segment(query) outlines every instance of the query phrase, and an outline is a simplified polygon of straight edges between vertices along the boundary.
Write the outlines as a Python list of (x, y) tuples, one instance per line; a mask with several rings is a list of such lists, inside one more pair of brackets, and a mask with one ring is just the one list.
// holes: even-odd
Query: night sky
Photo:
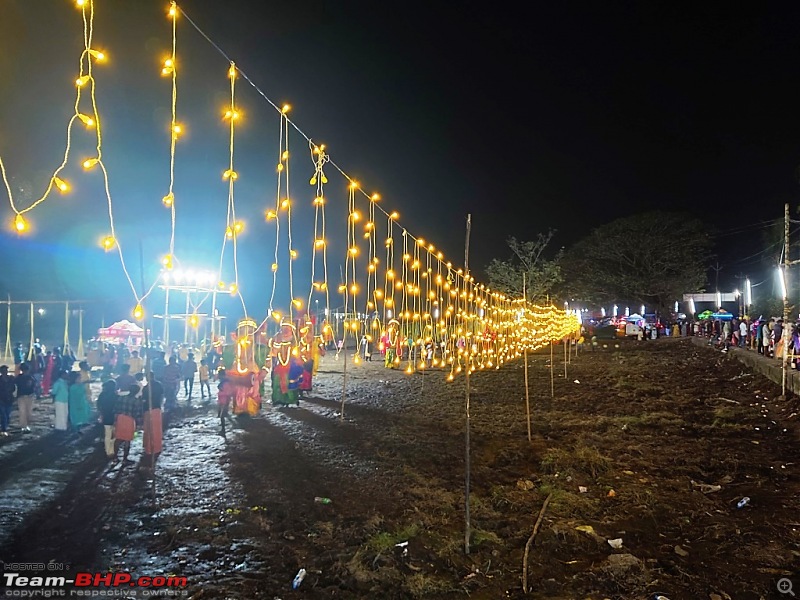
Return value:
[[(720, 289), (734, 288), (736, 273), (758, 274), (763, 222), (782, 217), (783, 202), (796, 202), (800, 143), (797, 24), (800, 6), (788, 3), (752, 4), (745, 9), (714, 3), (610, 2), (506, 3), (298, 1), (288, 2), (185, 0), (179, 6), (276, 104), (291, 103), (291, 118), (314, 142), (327, 144), (332, 160), (370, 192), (380, 192), (384, 209), (400, 211), (400, 223), (416, 236), (432, 241), (457, 265), (463, 264), (465, 218), (472, 213), (470, 267), (479, 272), (493, 257), (507, 258), (506, 237), (532, 239), (539, 231), (558, 230), (553, 249), (571, 245), (595, 227), (624, 216), (655, 209), (689, 211), (719, 231)], [(171, 42), (166, 1), (96, 1), (95, 46), (109, 52), (110, 61), (95, 72), (118, 236), (137, 287), (142, 244), (145, 282), (152, 283), (169, 240), (169, 212), (160, 204), (168, 183), (170, 84), (158, 74)], [(14, 188), (38, 194), (63, 155), (66, 123), (71, 114), (81, 41), (80, 11), (68, 0), (6, 0), (0, 10), (0, 150)], [(0, 243), (4, 264), (0, 292), (16, 298), (109, 299), (102, 307), (104, 321), (128, 316), (133, 302), (115, 253), (104, 254), (97, 242), (109, 229), (99, 174), (82, 170), (78, 164), (92, 153), (92, 137), (77, 126), (72, 158), (64, 174), (74, 188), (68, 196), (57, 195), (28, 215), (36, 230), (22, 240), (5, 228)], [(227, 187), (219, 175), (227, 166), (227, 126), (221, 119), (227, 98), (226, 59), (181, 18), (178, 24), (178, 117), (188, 131), (178, 144), (176, 162), (177, 254), (186, 265), (216, 269), (225, 222)], [(263, 316), (269, 295), (274, 229), (262, 216), (275, 202), (279, 114), (241, 78), (236, 91), (244, 116), (236, 137), (236, 212), (248, 225), (239, 242), (242, 291), (252, 314)], [(297, 247), (311, 252), (312, 168), (305, 139), (292, 129), (290, 144)], [(327, 193), (332, 265), (344, 254), (347, 182), (329, 167)], [(309, 276), (300, 274), (301, 288), (308, 289)], [(3, 221), (13, 215), (4, 199)], [(331, 281), (338, 283), (338, 267), (331, 267)]]

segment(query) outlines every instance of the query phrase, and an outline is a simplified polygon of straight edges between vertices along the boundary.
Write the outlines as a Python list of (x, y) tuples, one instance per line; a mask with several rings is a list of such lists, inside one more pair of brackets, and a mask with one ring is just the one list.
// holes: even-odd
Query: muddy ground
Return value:
[[(314, 393), (296, 409), (277, 409), (266, 403), (261, 416), (241, 420), (222, 437), (213, 407), (195, 403), (172, 417), (155, 477), (137, 464), (109, 465), (104, 458), (98, 430), (60, 437), (49, 429), (52, 404), (38, 405), (34, 433), (0, 440), (0, 558), (7, 562), (65, 562), (64, 569), (128, 571), (134, 575), (185, 575), (189, 597), (199, 599), (394, 598), (469, 598), (644, 599), (660, 594), (672, 600), (775, 598), (777, 580), (790, 577), (800, 592), (799, 399), (779, 399), (780, 387), (749, 371), (733, 358), (685, 339), (615, 343), (573, 356), (564, 377), (563, 347), (555, 347), (555, 397), (551, 399), (549, 350), (529, 357), (532, 441), (528, 440), (522, 360), (471, 378), (471, 447), (470, 554), (465, 554), (465, 379), (447, 384), (441, 371), (409, 376), (374, 362), (348, 366), (347, 402), (341, 419), (342, 361), (325, 357)], [(543, 505), (550, 498), (529, 553), (527, 571), (528, 594), (523, 593), (523, 554)], [(292, 591), (291, 581), (301, 566), (308, 573), (300, 588)], [(140, 460), (140, 439), (130, 458)], [(331, 498), (331, 504), (314, 502), (317, 496)], [(751, 499), (742, 509), (736, 505), (745, 495)]]

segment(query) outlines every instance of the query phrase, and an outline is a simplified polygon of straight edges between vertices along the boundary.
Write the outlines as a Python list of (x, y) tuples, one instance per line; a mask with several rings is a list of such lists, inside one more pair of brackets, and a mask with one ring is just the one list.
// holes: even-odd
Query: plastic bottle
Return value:
[(315, 497), (314, 500), (316, 503), (327, 504), (331, 504), (332, 500), (330, 498), (324, 497)]
[(293, 581), (292, 585), (293, 589), (299, 588), (306, 575), (306, 570), (302, 567), (298, 572)]
[(744, 496), (737, 504), (737, 508), (741, 509), (742, 508), (746, 506), (750, 503), (750, 497)]

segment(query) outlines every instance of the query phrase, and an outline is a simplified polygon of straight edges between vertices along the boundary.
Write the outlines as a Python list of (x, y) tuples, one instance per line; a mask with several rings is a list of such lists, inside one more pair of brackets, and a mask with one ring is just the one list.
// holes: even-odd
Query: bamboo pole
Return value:
[(79, 337), (77, 349), (79, 361), (84, 357), (83, 332), (83, 311), (82, 307), (79, 311), (79, 328), (78, 333)]
[(340, 414), (340, 421), (343, 422), (347, 387), (347, 365), (348, 361), (346, 340), (347, 336), (347, 328), (345, 327), (342, 340), (343, 364), (343, 383)]
[(63, 345), (62, 348), (68, 347), (69, 343), (69, 317), (70, 313), (69, 306), (69, 300), (65, 304), (65, 324)]
[(550, 371), (551, 393), (551, 398), (555, 397), (554, 396), (554, 359), (553, 342), (551, 339), (550, 344)]
[(34, 333), (34, 304), (32, 301), (30, 304), (30, 339), (28, 356), (28, 360), (32, 360), (34, 353), (35, 336)]
[[(529, 442), (532, 441), (531, 421), (531, 417), (529, 393), (528, 366), (528, 359), (527, 346), (524, 350), (524, 372), (525, 394), (526, 408), (527, 424), (528, 438)], [(523, 272), (523, 298), (527, 303), (526, 286), (526, 274)]]
[(564, 376), (566, 382), (567, 376), (568, 352), (568, 338), (566, 337), (561, 340), (564, 344)]
[[(465, 371), (465, 486), (465, 554), (470, 555), (470, 531), (471, 527), (470, 518), (470, 413), (470, 364), (471, 342), (467, 346), (467, 352), (466, 356), (467, 367)], [(469, 246), (471, 226), (471, 214), (467, 214), (465, 246), (465, 259), (464, 280), (466, 281), (469, 274)]]
[(7, 321), (6, 325), (7, 329), (6, 340), (4, 355), (4, 361), (6, 362), (10, 361), (13, 357), (11, 347), (11, 300), (9, 294), (7, 305)]

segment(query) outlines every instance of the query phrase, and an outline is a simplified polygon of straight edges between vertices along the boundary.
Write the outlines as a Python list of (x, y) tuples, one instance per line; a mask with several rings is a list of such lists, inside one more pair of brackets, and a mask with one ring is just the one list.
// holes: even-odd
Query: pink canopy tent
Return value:
[(106, 342), (114, 344), (118, 344), (122, 343), (131, 346), (141, 346), (143, 342), (145, 332), (143, 328), (127, 320), (121, 320), (109, 326), (98, 330), (97, 339)]

